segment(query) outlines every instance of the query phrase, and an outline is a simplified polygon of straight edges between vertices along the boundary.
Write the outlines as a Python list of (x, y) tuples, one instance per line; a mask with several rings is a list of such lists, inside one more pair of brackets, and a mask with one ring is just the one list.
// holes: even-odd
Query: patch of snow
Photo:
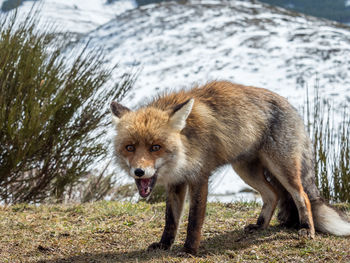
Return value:
[[(107, 0), (72, 0), (68, 1), (52, 0), (39, 1), (37, 5), (40, 7), (41, 22), (43, 27), (48, 24), (54, 24), (57, 31), (60, 32), (85, 33), (95, 29), (128, 10), (136, 7), (134, 0), (121, 0), (115, 1), (110, 4), (107, 3)], [(24, 1), (22, 5), (19, 8), (20, 14), (28, 12), (32, 8), (34, 1)]]
[(136, 105), (146, 97), (153, 96), (157, 91), (190, 87), (197, 83), (202, 84), (210, 80), (225, 79), (235, 82), (267, 88), (287, 97), (297, 106), (303, 102), (302, 98), (305, 94), (304, 85), (312, 86), (318, 81), (323, 96), (333, 93), (343, 101), (343, 94), (350, 90), (350, 61), (349, 30), (339, 27), (335, 23), (306, 16), (294, 17), (287, 11), (273, 12), (264, 5), (247, 1), (221, 2), (222, 1), (189, 1), (185, 4), (170, 3), (148, 6), (128, 11), (86, 36), (94, 43), (104, 43), (104, 47), (110, 51), (110, 59), (112, 63), (118, 62), (123, 69), (141, 68), (133, 97), (126, 102), (130, 106)]

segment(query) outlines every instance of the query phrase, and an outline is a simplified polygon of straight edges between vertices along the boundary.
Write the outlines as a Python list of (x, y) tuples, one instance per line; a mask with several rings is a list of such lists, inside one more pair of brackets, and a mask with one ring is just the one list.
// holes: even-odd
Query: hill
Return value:
[(349, 101), (350, 81), (349, 75), (350, 69), (350, 48), (348, 44), (350, 40), (350, 28), (337, 23), (277, 8), (255, 1), (219, 1), (215, 0), (207, 1), (192, 0), (181, 3), (173, 2), (165, 2), (127, 10), (112, 20), (86, 35), (82, 42), (90, 41), (94, 46), (103, 43), (103, 47), (109, 51), (109, 62), (119, 62), (122, 67), (140, 71), (133, 100), (129, 96), (127, 104), (133, 105), (158, 91), (188, 87), (196, 83), (202, 84), (212, 79), (227, 79), (235, 82), (267, 88), (287, 97), (297, 106), (302, 104), (306, 86), (312, 87), (317, 83), (320, 87), (323, 96), (333, 96), (338, 103)]

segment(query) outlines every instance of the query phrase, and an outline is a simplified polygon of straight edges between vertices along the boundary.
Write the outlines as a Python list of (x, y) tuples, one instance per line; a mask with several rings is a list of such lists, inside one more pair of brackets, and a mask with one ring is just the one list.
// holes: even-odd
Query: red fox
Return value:
[(314, 181), (313, 154), (311, 144), (303, 123), (297, 112), (286, 99), (266, 89), (244, 86), (222, 81), (215, 81), (188, 91), (182, 91), (160, 96), (147, 105), (133, 112), (115, 101), (111, 103), (112, 118), (118, 133), (114, 140), (117, 163), (134, 178), (140, 195), (144, 197), (149, 196), (156, 183), (163, 183), (167, 188), (166, 220), (163, 234), (159, 242), (150, 245), (148, 249), (169, 249), (174, 241), (182, 212), (186, 193), (189, 193), (190, 205), (186, 240), (184, 246), (185, 252), (195, 254), (199, 249), (201, 229), (204, 221), (208, 190), (208, 178), (217, 168), (229, 163), (242, 179), (261, 194), (263, 205), (256, 224), (247, 225), (246, 230), (250, 231), (267, 228), (275, 209), (279, 205), (278, 219), (284, 226), (293, 226), (299, 223), (299, 234), (311, 238), (315, 236), (315, 230), (342, 236), (350, 235), (350, 224), (343, 214), (331, 207), (322, 199)]

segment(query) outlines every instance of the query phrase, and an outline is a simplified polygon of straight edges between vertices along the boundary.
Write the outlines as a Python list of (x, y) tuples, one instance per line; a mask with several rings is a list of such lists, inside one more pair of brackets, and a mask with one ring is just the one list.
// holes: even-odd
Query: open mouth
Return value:
[(157, 174), (154, 175), (154, 176), (150, 178), (140, 179), (135, 179), (136, 184), (138, 188), (140, 196), (144, 198), (148, 197), (150, 194), (156, 182), (157, 178)]

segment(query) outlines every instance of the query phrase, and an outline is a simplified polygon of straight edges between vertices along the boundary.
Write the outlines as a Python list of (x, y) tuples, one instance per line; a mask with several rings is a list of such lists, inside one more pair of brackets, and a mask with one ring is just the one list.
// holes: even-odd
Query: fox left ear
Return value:
[(180, 131), (186, 126), (186, 121), (192, 109), (194, 103), (194, 99), (190, 99), (185, 102), (176, 106), (175, 107), (171, 113), (170, 119), (169, 122), (170, 126), (174, 129)]
[(126, 107), (114, 101), (113, 101), (110, 106), (110, 107), (112, 114), (112, 120), (114, 124), (117, 124), (122, 116), (127, 112), (128, 112), (131, 110)]

